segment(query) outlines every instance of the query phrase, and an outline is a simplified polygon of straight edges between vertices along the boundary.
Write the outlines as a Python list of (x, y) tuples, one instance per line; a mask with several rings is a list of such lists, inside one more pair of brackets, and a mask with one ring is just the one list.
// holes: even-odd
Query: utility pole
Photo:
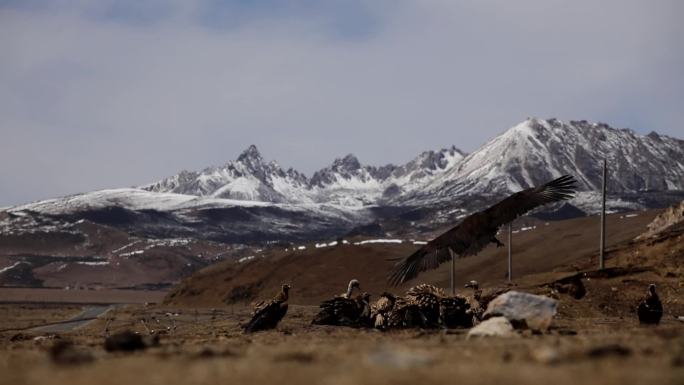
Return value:
[(452, 249), (449, 246), (448, 250), (450, 254), (451, 258), (451, 293), (453, 297), (455, 294), (455, 255)]
[(601, 218), (600, 241), (599, 265), (599, 269), (602, 270), (605, 268), (605, 232), (606, 210), (606, 201), (607, 179), (607, 163), (605, 157), (603, 161), (602, 190), (602, 201)]
[(507, 244), (508, 248), (508, 281), (511, 282), (512, 280), (512, 222), (509, 222), (508, 227), (508, 240)]

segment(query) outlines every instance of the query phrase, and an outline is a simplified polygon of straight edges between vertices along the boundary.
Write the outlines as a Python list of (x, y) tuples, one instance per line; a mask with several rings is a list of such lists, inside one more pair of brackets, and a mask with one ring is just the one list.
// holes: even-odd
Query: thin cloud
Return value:
[(365, 164), (403, 163), (422, 150), (455, 145), (469, 152), (527, 116), (604, 121), (617, 126), (678, 136), (682, 114), (684, 53), (678, 49), (684, 29), (676, 18), (683, 9), (679, 1), (583, 1), (471, 2), (435, 1), (273, 2), (270, 6), (207, 2), (151, 2), (14, 2), (0, 6), (0, 123), (0, 179), (0, 204), (12, 204), (69, 193), (150, 182), (183, 169), (198, 169), (233, 159), (252, 142), (258, 145), (265, 157), (310, 173), (337, 157), (353, 151)]

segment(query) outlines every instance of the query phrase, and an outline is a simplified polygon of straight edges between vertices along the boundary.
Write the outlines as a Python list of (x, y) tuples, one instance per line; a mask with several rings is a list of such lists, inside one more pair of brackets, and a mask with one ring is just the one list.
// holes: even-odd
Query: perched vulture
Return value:
[(407, 297), (413, 299), (417, 305), (423, 319), (423, 323), (422, 327), (445, 327), (449, 328), (462, 327), (471, 327), (473, 324), (473, 316), (468, 303), (465, 297), (457, 296), (449, 296), (440, 288), (427, 284), (421, 284), (410, 289), (407, 293)]
[[(472, 315), (469, 311), (470, 307), (464, 297), (456, 296), (449, 296), (440, 288), (427, 284), (422, 284), (409, 289), (405, 297), (396, 297), (392, 308), (382, 316), (382, 328), (404, 328), (419, 327), (424, 328), (447, 327), (463, 327), (472, 326)], [(375, 320), (376, 327), (380, 326), (377, 316)]]
[(482, 316), (487, 307), (488, 303), (483, 303), (482, 296), (482, 289), (479, 288), (479, 284), (476, 280), (472, 280), (465, 284), (464, 288), (471, 288), (473, 291), (472, 299), (468, 299), (471, 310), (473, 317), (473, 324), (477, 324), (482, 320)]
[(371, 315), (370, 294), (366, 292), (356, 297), (357, 305), (359, 308), (360, 312), (357, 323), (358, 323), (358, 326), (369, 327), (373, 326), (372, 325)]
[(463, 286), (466, 288), (471, 288), (473, 291), (473, 299), (479, 303), (481, 299), (482, 293), (482, 289), (479, 288), (479, 284), (476, 280), (472, 280), (470, 281)]
[(312, 324), (357, 327), (370, 322), (370, 307), (368, 302), (370, 297), (366, 292), (356, 298), (351, 298), (353, 290), (360, 287), (359, 282), (354, 279), (349, 283), (347, 292), (341, 295), (325, 301), (321, 303), (319, 312), (312, 321)]
[(418, 303), (411, 297), (396, 297), (393, 309), (388, 315), (386, 323), (386, 328), (400, 328), (423, 327), (427, 327), (428, 323), (426, 318), (420, 310)]
[(461, 327), (468, 328), (474, 326), (476, 319), (470, 305), (465, 297), (456, 295), (440, 299), (440, 308), (439, 313), (440, 323), (443, 327), (450, 328), (456, 328)]
[(413, 300), (417, 305), (424, 319), (424, 323), (423, 327), (435, 327), (439, 326), (440, 320), (440, 302), (447, 297), (443, 290), (432, 285), (426, 284), (421, 284), (410, 289), (407, 293), (407, 297)]
[(472, 301), (469, 301), (471, 312), (476, 319), (473, 320), (475, 324), (482, 320), (482, 316), (491, 301), (500, 295), (508, 291), (508, 288), (488, 290), (485, 294), (479, 286), (479, 282), (472, 280), (465, 285), (465, 288), (471, 288), (473, 291)]
[(288, 307), (287, 303), (290, 286), (286, 284), (284, 284), (280, 293), (278, 293), (271, 301), (263, 301), (256, 304), (251, 315), (251, 319), (244, 327), (244, 333), (250, 333), (275, 328), (279, 322), (286, 314)]
[(395, 304), (396, 300), (395, 296), (390, 293), (385, 292), (380, 295), (380, 297), (371, 307), (371, 320), (372, 324), (375, 328), (383, 330), (387, 328), (389, 321), (389, 316), (393, 309)]
[(663, 314), (663, 309), (662, 304), (656, 292), (656, 288), (655, 284), (650, 284), (648, 290), (647, 296), (639, 303), (637, 310), (638, 317), (641, 324), (659, 324), (661, 318)]
[(572, 198), (576, 182), (572, 176), (566, 175), (540, 186), (524, 190), (516, 193), (487, 209), (473, 214), (467, 217), (458, 225), (428, 243), (409, 256), (398, 261), (389, 277), (389, 282), (395, 286), (414, 278), (421, 272), (436, 268), (442, 263), (451, 259), (449, 249), (460, 257), (475, 255), (491, 242), (499, 246), (504, 246), (495, 236), (501, 226), (512, 221), (517, 217), (541, 205)]

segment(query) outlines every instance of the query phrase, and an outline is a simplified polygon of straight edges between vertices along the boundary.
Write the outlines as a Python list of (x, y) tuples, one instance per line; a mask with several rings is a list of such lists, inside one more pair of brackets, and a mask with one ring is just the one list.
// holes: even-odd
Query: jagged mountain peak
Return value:
[(238, 162), (255, 162), (262, 163), (263, 159), (256, 145), (252, 144), (239, 155), (237, 159)]
[(362, 168), (361, 164), (358, 158), (354, 155), (350, 153), (345, 156), (341, 158), (337, 158), (332, 162), (331, 168), (336, 171), (354, 171)]
[(300, 202), (300, 197), (293, 190), (309, 184), (306, 177), (296, 172), (284, 172), (275, 161), (266, 163), (255, 145), (250, 145), (233, 161), (229, 161), (222, 166), (207, 168), (200, 172), (184, 172), (164, 179), (156, 183), (141, 187), (146, 190), (156, 192), (167, 192), (210, 197), (253, 201), (276, 202)]
[(425, 151), (407, 164), (415, 164), (416, 166), (431, 170), (443, 169), (449, 167), (450, 163), (454, 161), (458, 161), (467, 155), (454, 145), (448, 148), (444, 148), (437, 151), (431, 150)]

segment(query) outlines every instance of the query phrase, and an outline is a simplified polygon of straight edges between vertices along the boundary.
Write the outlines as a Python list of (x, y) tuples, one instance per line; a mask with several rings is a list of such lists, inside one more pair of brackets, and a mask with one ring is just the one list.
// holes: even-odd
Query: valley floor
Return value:
[[(383, 331), (309, 325), (318, 308), (311, 305), (319, 297), (334, 295), (340, 287), (331, 277), (358, 275), (320, 268), (328, 273), (317, 291), (305, 285), (306, 278), (284, 270), (290, 283), (296, 277), (300, 285), (292, 292), (289, 311), (276, 330), (249, 335), (242, 334), (240, 324), (248, 320), (250, 309), (242, 303), (230, 305), (220, 300), (235, 272), (220, 265), (186, 281), (166, 305), (119, 305), (99, 314), (88, 305), (34, 303), (0, 305), (0, 385), (47, 384), (63, 385), (150, 384), (324, 384), (328, 385), (361, 384), (526, 384), (581, 385), (684, 384), (684, 263), (684, 232), (680, 229), (657, 237), (622, 245), (609, 252), (605, 270), (595, 271), (595, 258), (574, 258), (571, 267), (548, 269), (519, 276), (510, 287), (494, 283), (483, 284), (484, 291), (507, 288), (557, 297), (559, 310), (549, 331), (539, 335), (524, 330), (514, 338), (466, 339), (467, 330), (397, 330)], [(137, 353), (107, 353), (103, 347), (105, 334), (129, 329), (144, 335), (160, 334), (160, 344)], [(650, 283), (656, 283), (665, 312), (660, 326), (639, 326), (635, 309)], [(573, 275), (581, 278), (587, 294), (579, 300), (557, 291), (553, 283)], [(90, 312), (100, 316), (75, 328), (39, 329), (43, 325), (69, 320)], [(56, 361), (50, 355), (51, 347), (68, 340), (74, 345)], [(384, 288), (369, 276), (361, 281), (375, 293)], [(330, 266), (347, 266), (334, 260), (348, 255), (332, 251)], [(263, 284), (256, 298), (267, 298), (274, 292)], [(301, 262), (314, 261), (314, 255), (302, 255), (293, 260)], [(384, 249), (378, 249), (375, 260), (383, 260)], [(559, 237), (575, 234), (567, 227)], [(268, 278), (278, 283), (285, 281), (279, 276)], [(256, 262), (241, 270), (261, 266)], [(215, 307), (198, 307), (205, 302)], [(524, 256), (535, 257), (532, 251)]]
[[(286, 317), (276, 330), (249, 335), (242, 334), (239, 325), (248, 317), (249, 309), (243, 306), (214, 309), (148, 307), (137, 305), (114, 309), (83, 327), (56, 335), (31, 329), (17, 330), (44, 322), (70, 318), (80, 311), (74, 306), (42, 308), (38, 305), (2, 305), (0, 310), (3, 314), (0, 328), (15, 327), (0, 333), (0, 384), (20, 385), (25, 384), (200, 384), (229, 383), (254, 385), (279, 383), (298, 384), (438, 384), (451, 383), (474, 384), (499, 383), (537, 384), (680, 384), (684, 382), (684, 324), (668, 313), (660, 326), (654, 327), (639, 326), (634, 316), (600, 316), (588, 309), (593, 305), (563, 296), (559, 312), (550, 331), (542, 336), (523, 331), (517, 338), (466, 339), (466, 330), (398, 330), (386, 332), (371, 330), (309, 325), (317, 307), (292, 305)], [(143, 334), (149, 333), (141, 320), (152, 330), (170, 329), (161, 339), (160, 345), (137, 353), (107, 353), (102, 346), (105, 329), (112, 331), (131, 329)], [(93, 359), (81, 364), (58, 364), (51, 360), (48, 350), (57, 340), (72, 340), (78, 351)]]

